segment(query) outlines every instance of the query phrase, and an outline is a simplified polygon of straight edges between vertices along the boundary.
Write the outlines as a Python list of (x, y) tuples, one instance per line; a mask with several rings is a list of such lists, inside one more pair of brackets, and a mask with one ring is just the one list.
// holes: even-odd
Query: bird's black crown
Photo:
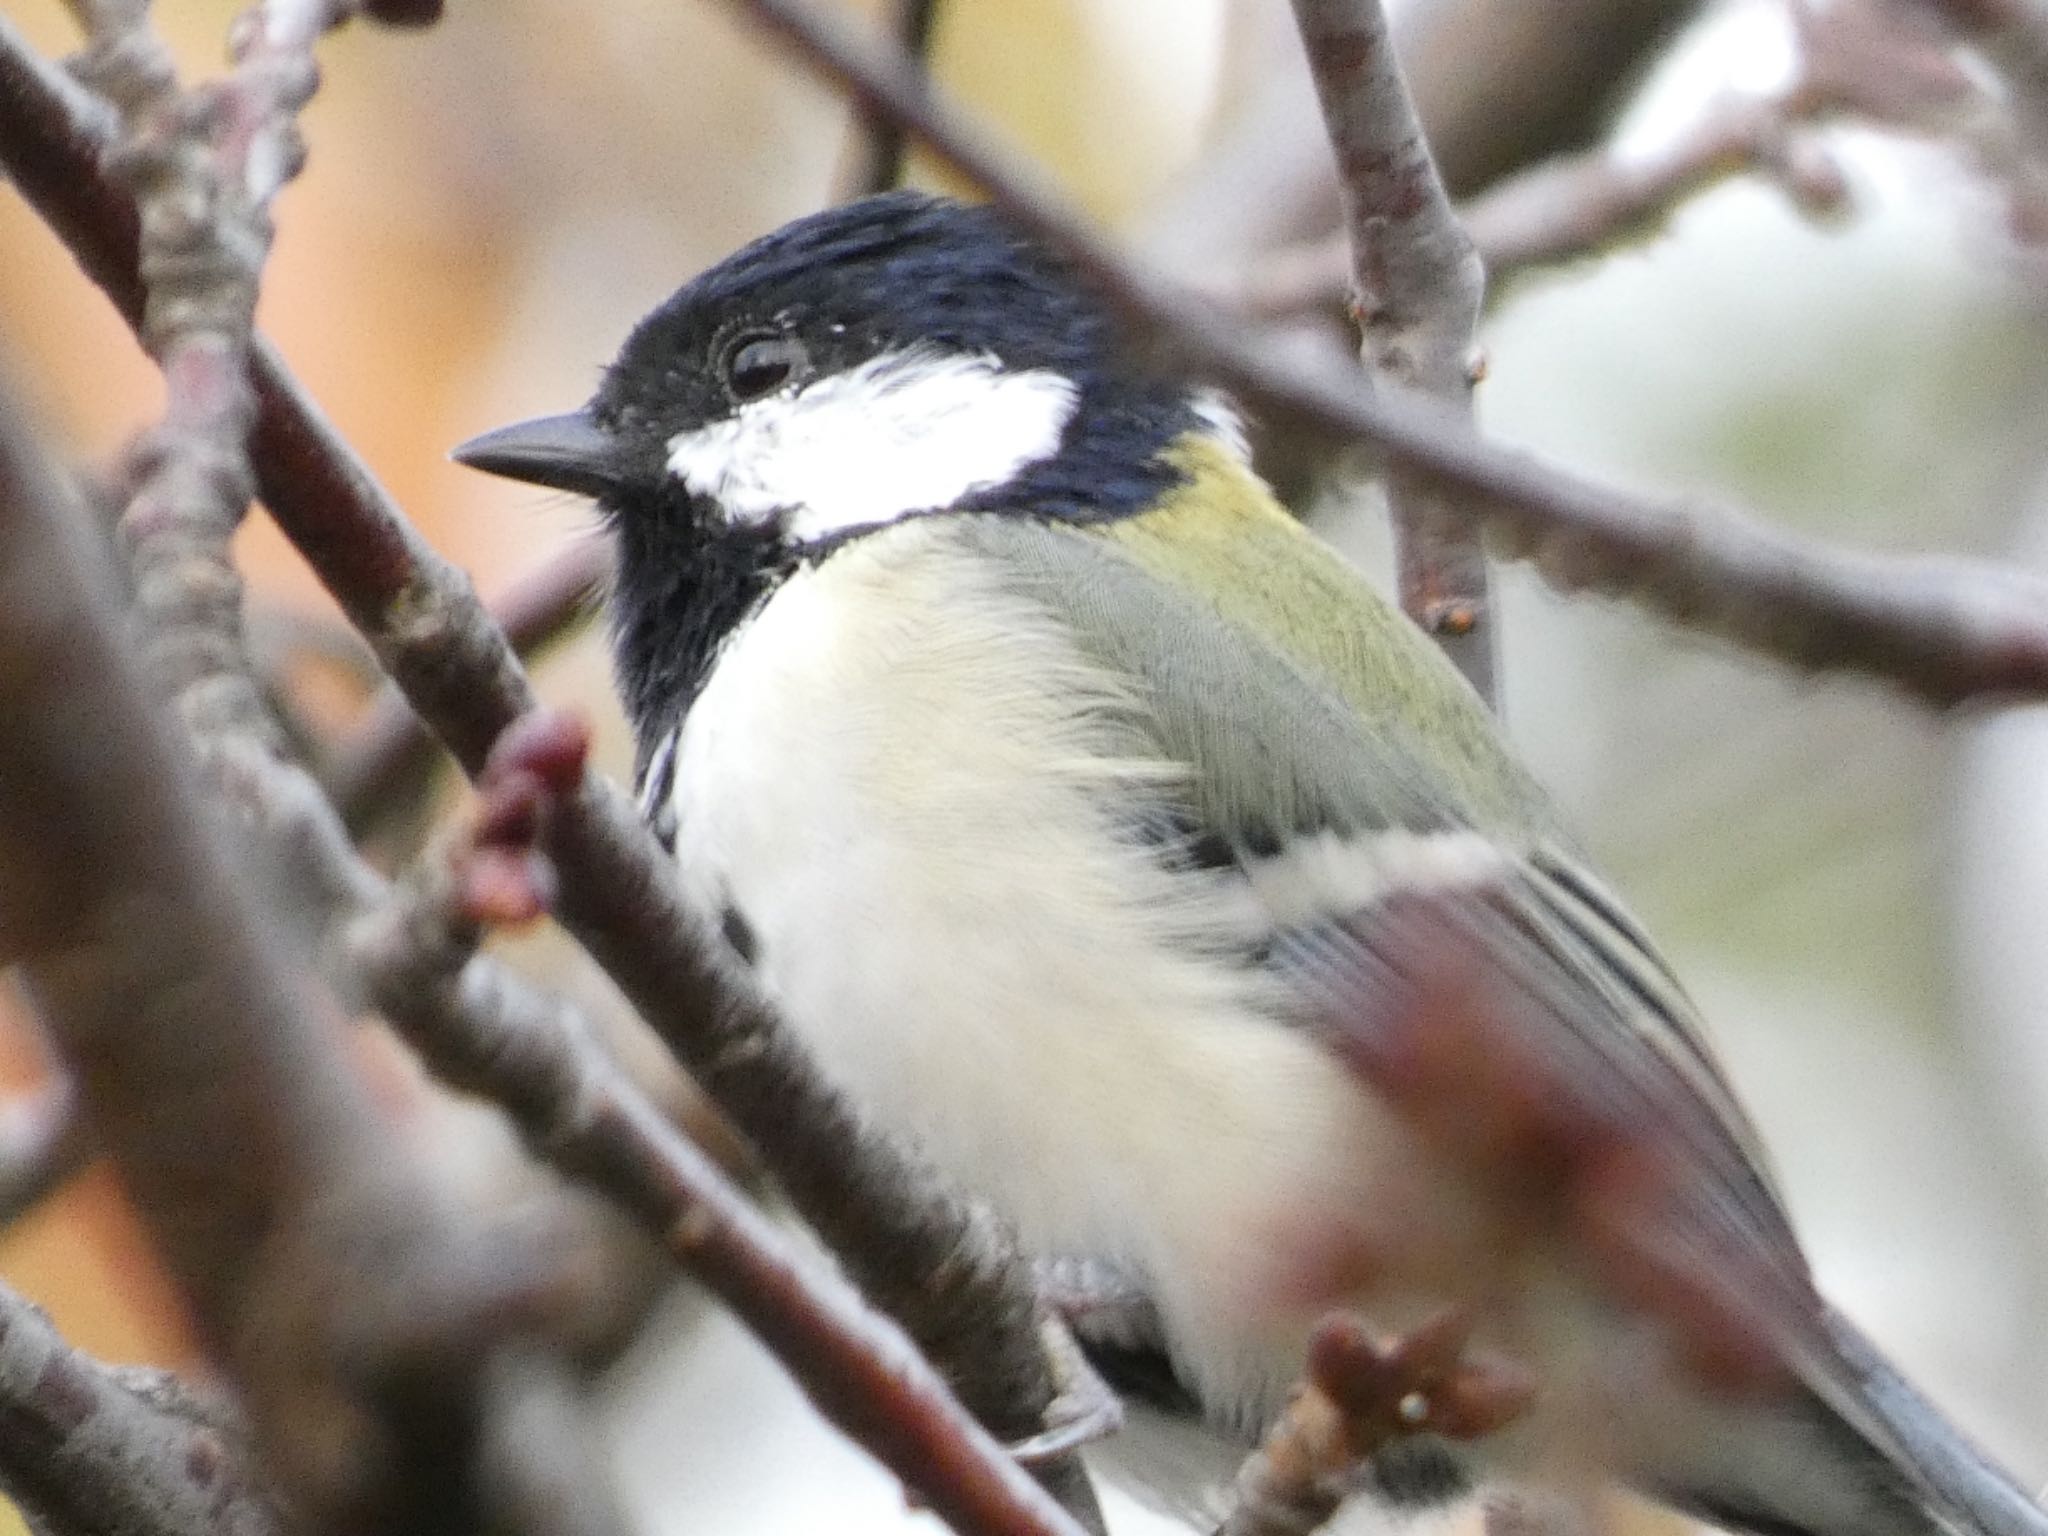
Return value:
[(988, 507), (1080, 520), (1125, 514), (1157, 495), (1171, 475), (1157, 460), (1163, 447), (1199, 423), (1184, 383), (1149, 376), (1132, 364), (1103, 309), (1063, 262), (1023, 234), (1000, 210), (904, 190), (841, 205), (795, 221), (739, 250), (694, 279), (636, 326), (591, 404), (591, 415), (635, 461), (655, 472), (669, 438), (730, 413), (738, 403), (722, 370), (749, 339), (784, 336), (800, 342), (808, 371), (824, 378), (890, 352), (921, 348), (993, 358), (1007, 371), (1047, 370), (1074, 382), (1079, 404), (1060, 453), (979, 499)]

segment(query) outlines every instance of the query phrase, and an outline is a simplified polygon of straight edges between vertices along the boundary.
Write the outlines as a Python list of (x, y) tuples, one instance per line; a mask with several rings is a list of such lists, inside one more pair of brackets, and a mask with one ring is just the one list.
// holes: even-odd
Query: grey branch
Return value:
[(313, 44), (353, 9), (334, 0), (270, 0), (247, 13), (236, 28), (234, 72), (216, 84), (180, 91), (172, 58), (135, 0), (76, 0), (90, 37), (73, 70), (103, 95), (120, 116), (121, 144), (111, 163), (134, 196), (140, 218), (145, 343), (165, 373), (170, 399), (163, 421), (129, 450), (132, 482), (121, 522), (134, 572), (135, 603), (151, 639), (149, 659), (188, 723), (205, 738), (228, 731), (281, 747), (283, 740), (248, 664), (242, 625), (242, 589), (228, 547), (255, 490), (246, 444), (256, 408), (247, 373), (256, 295), (271, 240), (270, 201), (304, 160), (295, 115), (314, 90)]
[[(1683, 204), (1738, 174), (1757, 172), (1781, 187), (1802, 211), (1821, 218), (1842, 210), (1849, 196), (1846, 182), (1832, 160), (1795, 131), (1818, 99), (1790, 93), (1763, 99), (1724, 98), (1656, 152), (1626, 159), (1607, 146), (1546, 161), (1509, 176), (1460, 207), (1460, 215), (1496, 289), (1526, 272), (1605, 254), (1656, 234)], [(1331, 309), (1343, 302), (1352, 284), (1349, 244), (1342, 239), (1275, 252), (1241, 278), (1204, 288), (1216, 299), (1258, 319)]]
[(430, 1508), (450, 1514), (444, 1469), (413, 1468), (384, 1454), (421, 1412), (461, 1415), (468, 1388), (507, 1319), (545, 1315), (557, 1290), (545, 1263), (500, 1239), (484, 1243), (411, 1169), (341, 1056), (339, 1027), (266, 928), (200, 800), (191, 769), (132, 666), (112, 577), (85, 539), (88, 518), (39, 462), (13, 401), (0, 402), (0, 708), (9, 722), (9, 752), (0, 755), (0, 953), (19, 959), (53, 1043), (155, 1238), (191, 1300), (203, 1336), (233, 1374), (264, 1433), (267, 1458), (316, 1529), (344, 1528), (365, 1517), (415, 1520)]
[[(853, 141), (844, 157), (848, 166), (841, 178), (847, 196), (854, 197), (887, 191), (902, 182), (910, 145), (901, 125), (885, 117), (879, 119), (857, 111), (852, 125)], [(940, 0), (893, 0), (891, 24), (905, 55), (926, 68), (939, 16)]]
[(2048, 8), (2038, 0), (1920, 0), (1925, 9), (1967, 41), (1980, 53), (1996, 72), (2032, 157), (2038, 162), (2048, 161)]
[[(1370, 379), (1422, 392), (1469, 416), (1477, 367), (1474, 333), (1484, 298), (1485, 273), (1437, 172), (1400, 67), (1382, 0), (1294, 0), (1295, 14), (1335, 158), (1351, 258), (1352, 304), (1362, 330), (1361, 356)], [(1387, 479), (1401, 602), (1411, 619), (1433, 636), (1485, 699), (1495, 698), (1497, 643), (1484, 553), (1471, 526), (1446, 519), (1437, 504), (1444, 492), (1397, 465)]]
[[(320, 773), (354, 832), (361, 833), (416, 795), (440, 752), (432, 734), (396, 686), (388, 684), (379, 692)], [(569, 634), (594, 612), (595, 595), (610, 566), (610, 548), (598, 539), (579, 539), (515, 582), (491, 608), (518, 655), (530, 658)]]
[(85, 1532), (122, 1532), (129, 1536), (282, 1536), (288, 1527), (250, 1452), (245, 1431), (227, 1404), (205, 1400), (168, 1373), (107, 1367), (67, 1344), (41, 1310), (0, 1285), (0, 1491), (13, 1501), (40, 1536)]
[[(56, 853), (81, 871), (75, 890), (34, 893), (23, 961), (39, 1008), (143, 1214), (193, 1301), (202, 1333), (254, 1407), (268, 1460), (315, 1530), (391, 1520), (450, 1530), (531, 1528), (537, 1520), (597, 1536), (617, 1526), (606, 1496), (543, 1512), (477, 1472), (479, 1452), (563, 1379), (553, 1356), (522, 1342), (513, 1348), (533, 1363), (518, 1398), (500, 1390), (508, 1338), (566, 1321), (580, 1294), (525, 1236), (466, 1220), (377, 1133), (376, 1113), (341, 1058), (337, 1013), (296, 968), (243, 884), (127, 665), (92, 573), (47, 525), (77, 512), (41, 483), (27, 443), (9, 443), (17, 487), (9, 576), (46, 584), (75, 665), (91, 665), (89, 719), (28, 673), (57, 631), (7, 635), (21, 679), (11, 715), (37, 745), (16, 767), (46, 798), (47, 822), (11, 829), (26, 849)], [(99, 0), (82, 6), (93, 40), (79, 66), (118, 109), (123, 140), (113, 162), (137, 198), (145, 340), (167, 377), (166, 416), (131, 452), (132, 485), (122, 522), (151, 661), (202, 749), (219, 763), (277, 752), (282, 740), (248, 669), (241, 628), (241, 586), (227, 547), (255, 486), (247, 445), (257, 406), (249, 381), (254, 301), (270, 236), (268, 203), (302, 158), (294, 118), (315, 82), (311, 45), (352, 6), (271, 0), (237, 23), (234, 72), (216, 85), (183, 91), (139, 4)], [(447, 1469), (405, 1453), (423, 1423), (460, 1425), (448, 1446), (463, 1494), (449, 1498)], [(580, 1487), (604, 1490), (586, 1446), (570, 1437), (537, 1453)], [(97, 757), (91, 774), (61, 760), (60, 725)]]
[(947, 98), (913, 80), (894, 55), (799, 0), (731, 0), (832, 84), (897, 117), (949, 168), (994, 195), (1023, 225), (1064, 254), (1118, 311), (1137, 340), (1229, 388), (1275, 423), (1335, 441), (1362, 441), (1458, 495), (1446, 506), (1483, 526), (1500, 554), (1533, 561), (1560, 590), (1626, 597), (1673, 621), (1810, 669), (1852, 671), (1881, 679), (1934, 706), (2048, 693), (2048, 585), (1977, 561), (1856, 554), (1781, 532), (1742, 512), (1633, 495), (1481, 439), (1467, 422), (1433, 402), (1388, 390), (1367, 396), (1350, 371), (1272, 351), (1242, 320), (1205, 305), (1110, 247), (1036, 176), (996, 149)]

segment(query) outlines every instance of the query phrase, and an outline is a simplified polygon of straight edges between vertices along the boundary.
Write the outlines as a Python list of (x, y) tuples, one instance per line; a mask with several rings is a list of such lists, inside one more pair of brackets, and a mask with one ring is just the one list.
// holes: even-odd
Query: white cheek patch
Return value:
[(729, 518), (753, 523), (778, 518), (791, 542), (808, 542), (845, 530), (946, 508), (973, 491), (1003, 484), (1029, 464), (1054, 455), (1076, 406), (1076, 386), (1059, 374), (1043, 370), (1008, 372), (992, 357), (950, 354), (919, 348), (883, 355), (855, 369), (744, 405), (732, 417), (676, 436), (669, 441), (668, 471), (693, 492), (714, 499)]

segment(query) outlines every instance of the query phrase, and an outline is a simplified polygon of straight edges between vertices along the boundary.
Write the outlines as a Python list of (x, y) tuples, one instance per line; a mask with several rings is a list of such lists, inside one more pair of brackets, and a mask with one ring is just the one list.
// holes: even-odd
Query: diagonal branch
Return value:
[[(887, 191), (901, 184), (909, 153), (909, 139), (901, 124), (889, 118), (856, 111), (852, 127), (854, 139), (847, 156), (849, 168), (842, 178), (847, 197), (855, 197)], [(926, 68), (939, 16), (940, 0), (895, 0), (891, 25), (905, 55)]]
[(620, 1204), (709, 1287), (779, 1356), (825, 1415), (963, 1531), (1073, 1536), (1076, 1529), (960, 1406), (945, 1384), (902, 1335), (791, 1245), (599, 1046), (587, 1022), (559, 998), (538, 990), (478, 952), (487, 925), (533, 918), (546, 906), (553, 872), (536, 860), (541, 832), (583, 784), (584, 728), (559, 715), (538, 711), (514, 725), (485, 768), (483, 806), (450, 828), (394, 887), (355, 854), (338, 815), (302, 767), (251, 750), (216, 754), (213, 772), (265, 845), (284, 850), (292, 887), (315, 900), (319, 928), (341, 932), (332, 961), (345, 996), (382, 1012), (439, 1079), (504, 1108), (537, 1156)]
[[(359, 721), (331, 755), (321, 774), (353, 831), (360, 832), (425, 779), (438, 754), (434, 736), (397, 687), (388, 684), (375, 695)], [(519, 656), (530, 658), (570, 633), (592, 612), (597, 593), (611, 562), (608, 546), (595, 539), (579, 539), (512, 585), (491, 609)]]
[(316, 1530), (384, 1518), (458, 1529), (469, 1509), (448, 1497), (447, 1474), (384, 1455), (422, 1415), (450, 1424), (475, 1421), (469, 1394), (509, 1319), (540, 1319), (553, 1307), (549, 1269), (501, 1238), (483, 1244), (406, 1163), (341, 1056), (339, 1029), (261, 921), (197, 795), (190, 770), (134, 671), (110, 576), (83, 541), (87, 518), (40, 464), (12, 401), (0, 403), (0, 711), (9, 722), (9, 752), (0, 755), (0, 954), (19, 959), (58, 1053), (193, 1306), (202, 1334), (236, 1376), (265, 1431), (271, 1463)]
[(66, 1343), (39, 1308), (0, 1285), (0, 1491), (17, 1506), (37, 1533), (120, 1531), (128, 1536), (280, 1536), (287, 1529), (276, 1499), (255, 1466), (245, 1431), (225, 1405), (206, 1402), (168, 1373), (107, 1367)]
[[(983, 1219), (934, 1190), (929, 1175), (851, 1119), (768, 1017), (724, 1005), (696, 944), (670, 864), (616, 786), (592, 776), (555, 819), (548, 850), (562, 878), (557, 914), (755, 1146), (796, 1207), (838, 1253), (857, 1283), (937, 1361), (964, 1404), (996, 1435), (1013, 1443), (1037, 1435), (1058, 1388), (1040, 1344), (1032, 1278)], [(405, 693), (469, 774), (481, 772), (494, 741), (537, 702), (504, 634), (481, 607), (466, 577), (429, 547), (260, 338), (250, 363), (259, 409), (252, 443), (259, 495)], [(34, 204), (133, 323), (138, 317), (134, 207), (104, 173), (106, 117), (0, 19), (0, 157)], [(1067, 1453), (1033, 1469), (1086, 1524), (1101, 1518), (1077, 1457)]]
[[(1477, 368), (1474, 334), (1484, 298), (1484, 270), (1440, 180), (1402, 74), (1382, 0), (1294, 0), (1294, 10), (1336, 160), (1349, 244), (1353, 311), (1362, 329), (1361, 357), (1369, 378), (1433, 397), (1469, 419)], [(1388, 498), (1395, 531), (1399, 594), (1404, 611), (1440, 644), (1483, 698), (1495, 702), (1498, 652), (1484, 551), (1473, 526), (1447, 521), (1437, 504), (1443, 492), (1397, 464), (1388, 479)]]
[[(30, 987), (140, 1208), (192, 1298), (202, 1333), (239, 1379), (255, 1410), (271, 1464), (315, 1530), (391, 1520), (443, 1530), (562, 1528), (603, 1536), (618, 1524), (581, 1436), (558, 1436), (536, 1460), (502, 1462), (502, 1450), (566, 1397), (562, 1363), (526, 1336), (565, 1317), (579, 1294), (528, 1239), (457, 1218), (442, 1192), (376, 1139), (375, 1114), (343, 1063), (332, 1004), (307, 984), (242, 885), (132, 678), (103, 663), (115, 639), (79, 559), (43, 526), (63, 514), (18, 441), (15, 581), (74, 582), (63, 626), (82, 654), (100, 662), (98, 714), (78, 730), (109, 762), (69, 782), (49, 740), (20, 770), (55, 802), (45, 828), (15, 834), (27, 850), (53, 843), (99, 866), (54, 913), (45, 898), (24, 903), (44, 927), (23, 944)], [(313, 44), (357, 9), (346, 0), (264, 0), (238, 20), (226, 79), (186, 91), (140, 0), (80, 0), (92, 41), (77, 65), (115, 105), (121, 134), (112, 169), (135, 193), (143, 338), (167, 380), (165, 417), (134, 447), (122, 525), (149, 662), (205, 758), (274, 757), (284, 743), (248, 665), (231, 541), (254, 487), (247, 442), (256, 404), (247, 379), (256, 296), (271, 237), (270, 202), (304, 157), (295, 116), (314, 88)], [(24, 665), (21, 705), (54, 724), (63, 712)], [(51, 640), (31, 630), (12, 637), (19, 667)], [(156, 778), (155, 797), (137, 796), (137, 776)]]
[(1532, 560), (1559, 589), (1628, 598), (1676, 622), (1808, 669), (1849, 671), (1879, 678), (1936, 707), (2048, 692), (2048, 585), (1981, 562), (1857, 554), (1777, 531), (1747, 513), (1625, 493), (1486, 441), (1441, 406), (1390, 390), (1367, 396), (1349, 371), (1268, 347), (1241, 321), (1198, 302), (1111, 248), (1031, 171), (992, 146), (948, 99), (918, 83), (896, 55), (800, 0), (730, 0), (813, 70), (871, 108), (895, 114), (948, 168), (992, 194), (1029, 230), (1064, 255), (1119, 313), (1136, 339), (1233, 390), (1276, 422), (1333, 440), (1370, 442), (1398, 464), (1458, 495), (1445, 506), (1481, 525), (1504, 557)]

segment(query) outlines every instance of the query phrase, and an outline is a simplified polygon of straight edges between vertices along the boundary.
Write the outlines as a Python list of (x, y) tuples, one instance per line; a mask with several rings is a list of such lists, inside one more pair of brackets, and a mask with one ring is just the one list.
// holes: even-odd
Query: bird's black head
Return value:
[(1176, 476), (1163, 451), (1211, 419), (1185, 384), (1149, 375), (1129, 361), (1103, 311), (1060, 261), (1026, 238), (996, 209), (897, 192), (813, 214), (764, 237), (701, 274), (639, 324), (584, 411), (491, 432), (456, 450), (458, 460), (488, 471), (593, 496), (620, 539), (614, 608), (621, 676), (644, 743), (690, 701), (720, 640), (794, 566), (905, 516), (982, 510), (1077, 521), (1125, 516), (1155, 501)]

